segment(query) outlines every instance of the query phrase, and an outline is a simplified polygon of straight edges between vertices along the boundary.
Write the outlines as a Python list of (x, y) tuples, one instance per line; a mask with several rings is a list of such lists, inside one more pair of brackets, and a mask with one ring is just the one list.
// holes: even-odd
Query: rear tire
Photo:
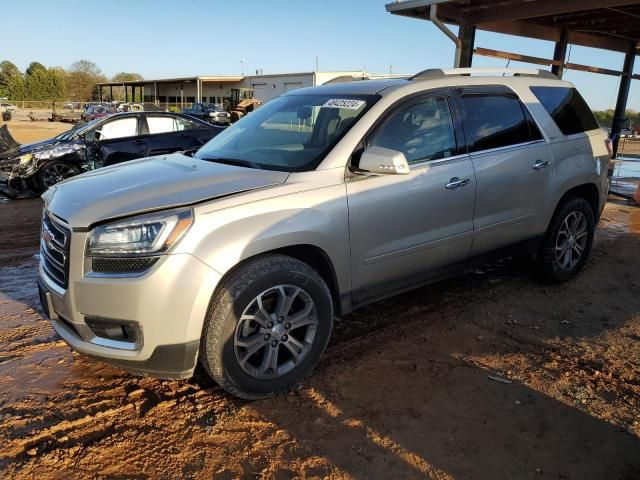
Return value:
[(201, 342), (200, 360), (211, 377), (223, 388), (234, 395), (248, 399), (262, 398), (290, 389), (312, 371), (329, 342), (333, 321), (333, 307), (330, 291), (321, 276), (307, 264), (288, 256), (274, 254), (260, 257), (249, 261), (231, 273), (223, 282), (213, 298), (208, 311)]
[(540, 272), (546, 279), (557, 282), (562, 282), (570, 280), (581, 270), (589, 255), (593, 241), (595, 226), (595, 218), (593, 210), (588, 201), (581, 197), (569, 197), (557, 210), (546, 233), (538, 255), (538, 264)]

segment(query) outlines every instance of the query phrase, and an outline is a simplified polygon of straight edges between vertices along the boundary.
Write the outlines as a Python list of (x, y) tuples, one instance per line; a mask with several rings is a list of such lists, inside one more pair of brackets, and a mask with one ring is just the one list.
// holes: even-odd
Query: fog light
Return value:
[(102, 338), (115, 341), (136, 344), (141, 340), (141, 333), (139, 324), (136, 322), (90, 317), (85, 317), (85, 322), (96, 336)]

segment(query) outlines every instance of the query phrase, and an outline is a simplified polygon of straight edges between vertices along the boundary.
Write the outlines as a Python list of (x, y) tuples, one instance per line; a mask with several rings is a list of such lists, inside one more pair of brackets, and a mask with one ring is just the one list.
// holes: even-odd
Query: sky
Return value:
[[(85, 58), (95, 62), (108, 77), (122, 71), (139, 73), (148, 79), (198, 75), (229, 75), (254, 73), (259, 68), (266, 74), (315, 70), (316, 56), (320, 71), (364, 70), (374, 73), (414, 73), (427, 68), (452, 67), (455, 45), (430, 22), (390, 15), (383, 6), (392, 0), (134, 0), (0, 0), (3, 21), (0, 60), (10, 60), (23, 70), (34, 60), (49, 66), (67, 67), (76, 60)], [(564, 78), (575, 83), (593, 109), (614, 108), (619, 77), (568, 71)], [(551, 58), (553, 53), (553, 43), (478, 31), (475, 46)], [(621, 70), (623, 54), (572, 45), (570, 62)], [(474, 56), (473, 67), (506, 66), (506, 60)], [(634, 80), (627, 108), (640, 110), (640, 82)], [(511, 66), (531, 66), (512, 62)], [(636, 74), (640, 69), (640, 62), (636, 62)]]

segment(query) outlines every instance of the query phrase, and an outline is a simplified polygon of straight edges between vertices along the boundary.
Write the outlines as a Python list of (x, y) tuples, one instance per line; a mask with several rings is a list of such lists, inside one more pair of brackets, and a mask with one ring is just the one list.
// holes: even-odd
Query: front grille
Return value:
[(59, 286), (66, 289), (68, 285), (69, 259), (70, 235), (70, 230), (64, 227), (52, 218), (48, 212), (45, 212), (43, 216), (40, 246), (40, 259), (42, 267), (49, 277)]

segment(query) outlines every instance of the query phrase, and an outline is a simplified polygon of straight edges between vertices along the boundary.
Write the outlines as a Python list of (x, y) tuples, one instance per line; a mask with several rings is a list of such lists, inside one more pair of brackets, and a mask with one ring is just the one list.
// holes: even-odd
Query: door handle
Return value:
[(143, 140), (136, 140), (132, 143), (135, 145), (141, 145), (145, 143), (145, 141)]
[(545, 168), (550, 165), (551, 162), (549, 161), (542, 162), (539, 158), (533, 165), (531, 169), (538, 170)]
[(470, 181), (467, 177), (467, 179), (459, 179), (458, 177), (454, 177), (450, 179), (450, 181), (445, 186), (446, 189), (456, 189), (460, 187), (466, 186)]

